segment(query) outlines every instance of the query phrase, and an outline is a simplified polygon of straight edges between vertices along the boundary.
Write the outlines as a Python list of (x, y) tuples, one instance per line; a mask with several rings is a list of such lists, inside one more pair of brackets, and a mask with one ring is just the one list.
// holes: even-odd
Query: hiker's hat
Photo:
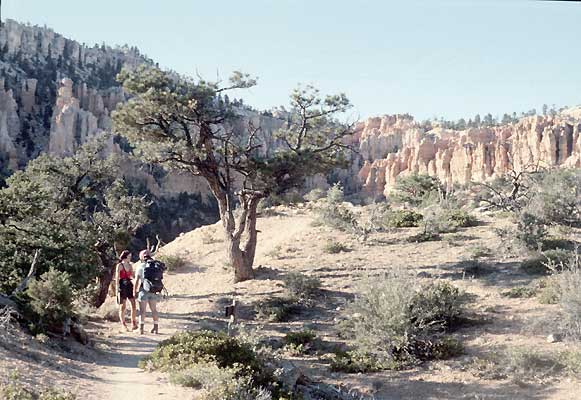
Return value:
[(150, 256), (150, 251), (146, 249), (142, 250), (139, 254), (139, 258), (142, 259), (143, 259)]

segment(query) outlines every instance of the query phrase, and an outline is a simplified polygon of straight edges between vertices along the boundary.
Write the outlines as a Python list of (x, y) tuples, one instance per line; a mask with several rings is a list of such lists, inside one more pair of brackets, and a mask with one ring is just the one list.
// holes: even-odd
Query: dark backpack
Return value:
[(163, 273), (165, 269), (165, 265), (161, 262), (153, 259), (148, 259), (145, 263), (143, 274), (144, 278), (143, 284), (142, 286), (144, 291), (152, 293), (160, 293), (164, 289), (163, 280)]

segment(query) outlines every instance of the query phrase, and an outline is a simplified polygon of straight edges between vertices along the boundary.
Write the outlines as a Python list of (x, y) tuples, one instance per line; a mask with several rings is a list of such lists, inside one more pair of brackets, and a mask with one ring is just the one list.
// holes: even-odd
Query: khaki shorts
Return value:
[(153, 293), (146, 292), (142, 290), (141, 289), (138, 293), (137, 297), (137, 301), (142, 302), (146, 301), (149, 302), (154, 301), (152, 302), (157, 302), (161, 300), (161, 295)]

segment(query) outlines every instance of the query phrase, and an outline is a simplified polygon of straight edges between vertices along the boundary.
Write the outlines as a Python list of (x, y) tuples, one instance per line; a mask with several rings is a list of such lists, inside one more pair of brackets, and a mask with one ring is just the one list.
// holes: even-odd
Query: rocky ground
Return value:
[[(357, 282), (368, 276), (398, 269), (410, 271), (423, 279), (444, 279), (465, 290), (468, 295), (467, 313), (477, 322), (453, 333), (465, 345), (465, 354), (452, 360), (428, 362), (410, 370), (363, 374), (333, 373), (329, 371), (329, 357), (322, 352), (303, 356), (290, 354), (285, 357), (314, 379), (355, 388), (378, 399), (573, 399), (581, 388), (581, 382), (571, 375), (560, 372), (525, 381), (508, 378), (492, 379), (475, 375), (473, 364), (492, 352), (513, 348), (526, 348), (533, 352), (557, 352), (576, 349), (577, 345), (568, 341), (548, 342), (546, 337), (553, 332), (560, 306), (540, 304), (537, 298), (509, 298), (501, 295), (506, 289), (532, 283), (535, 278), (520, 271), (518, 259), (503, 256), (499, 251), (500, 243), (493, 228), (510, 224), (509, 220), (481, 214), (479, 226), (444, 235), (444, 240), (424, 243), (408, 243), (403, 240), (415, 232), (413, 228), (374, 234), (365, 242), (345, 233), (323, 226), (316, 226), (312, 212), (303, 208), (280, 208), (272, 216), (259, 218), (260, 235), (256, 261), (257, 275), (255, 280), (234, 284), (223, 254), (219, 225), (207, 226), (183, 235), (163, 248), (162, 253), (182, 256), (189, 261), (186, 267), (167, 276), (166, 284), (171, 295), (161, 304), (162, 320), (160, 336), (140, 335), (120, 331), (116, 323), (94, 320), (88, 326), (94, 342), (90, 348), (72, 344), (65, 346), (56, 337), (46, 340), (32, 339), (17, 333), (3, 335), (0, 341), (0, 376), (5, 380), (13, 369), (19, 368), (21, 377), (30, 384), (54, 384), (70, 389), (87, 399), (180, 399), (195, 398), (195, 392), (169, 385), (166, 376), (144, 372), (137, 368), (138, 359), (152, 351), (158, 341), (179, 330), (226, 327), (227, 322), (223, 317), (223, 306), (236, 298), (240, 304), (240, 321), (247, 331), (255, 330), (265, 337), (279, 338), (288, 332), (306, 328), (314, 330), (324, 343), (340, 345), (336, 321), (344, 315), (344, 306), (357, 289)], [(289, 271), (297, 271), (321, 278), (323, 294), (315, 306), (286, 323), (273, 323), (256, 320), (252, 306), (266, 297), (283, 293), (281, 278)], [(458, 262), (474, 257), (478, 253), (491, 269), (475, 277), (463, 272)], [(323, 249), (329, 241), (341, 242), (352, 251), (328, 255)], [(103, 307), (113, 307), (112, 301)]]

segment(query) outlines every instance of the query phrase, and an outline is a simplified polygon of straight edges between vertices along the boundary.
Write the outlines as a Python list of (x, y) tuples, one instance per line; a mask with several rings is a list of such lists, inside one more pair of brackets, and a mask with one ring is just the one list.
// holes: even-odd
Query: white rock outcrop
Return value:
[(581, 119), (573, 109), (554, 116), (536, 116), (523, 118), (516, 123), (502, 126), (474, 128), (460, 131), (438, 128), (427, 131), (407, 116), (388, 116), (381, 118), (373, 118), (359, 124), (356, 131), (363, 163), (358, 175), (364, 191), (373, 196), (389, 194), (399, 176), (410, 174), (427, 174), (438, 178), (447, 185), (480, 182), (503, 175), (512, 169), (522, 170), (532, 165), (547, 167), (581, 167)]

